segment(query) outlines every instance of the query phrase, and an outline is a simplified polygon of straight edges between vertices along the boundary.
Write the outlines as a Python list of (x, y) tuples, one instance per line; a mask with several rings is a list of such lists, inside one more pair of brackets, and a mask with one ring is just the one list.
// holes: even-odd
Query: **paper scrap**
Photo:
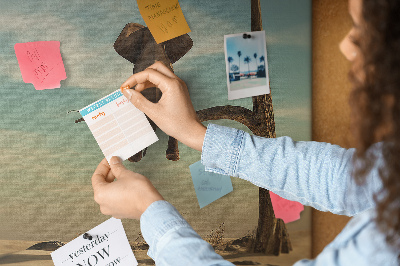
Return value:
[(113, 218), (111, 218), (87, 232), (92, 238), (91, 240), (85, 238), (81, 235), (50, 254), (55, 266), (75, 266), (79, 265), (83, 266), (92, 265), (139, 265), (133, 253), (130, 245), (125, 233), (121, 220)]
[(171, 39), (187, 33), (191, 31), (186, 21), (180, 6), (178, 0), (137, 0), (139, 10), (144, 20), (152, 35), (157, 43), (161, 43)]
[(112, 156), (119, 156), (123, 161), (157, 141), (158, 139), (144, 113), (139, 110), (118, 90), (110, 94), (84, 108), (79, 111), (92, 133), (108, 162)]
[(16, 43), (14, 47), (15, 52), (21, 72), (24, 83), (32, 83), (37, 91), (38, 90), (60, 88), (60, 81), (67, 78), (63, 62), (60, 51), (60, 41), (37, 41), (39, 42)]
[(300, 219), (300, 213), (304, 210), (304, 206), (301, 203), (293, 201), (287, 200), (274, 193), (270, 191), (270, 196), (273, 208), (275, 215), (276, 218), (281, 218), (285, 223), (289, 223), (297, 220)]
[(233, 191), (233, 188), (230, 176), (227, 176), (205, 171), (205, 167), (201, 164), (201, 160), (189, 166), (196, 194), (200, 207), (201, 209), (205, 206), (227, 194)]

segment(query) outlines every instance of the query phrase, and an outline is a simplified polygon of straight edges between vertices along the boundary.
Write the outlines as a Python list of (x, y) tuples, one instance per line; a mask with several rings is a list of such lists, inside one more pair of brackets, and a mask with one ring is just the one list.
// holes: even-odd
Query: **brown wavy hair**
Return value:
[[(400, 0), (362, 0), (362, 23), (359, 36), (355, 43), (359, 48), (362, 55), (362, 63), (358, 66), (354, 64), (350, 75), (354, 88), (350, 101), (355, 119), (354, 128), (358, 142), (355, 160), (363, 162), (355, 169), (354, 178), (361, 185), (374, 165), (376, 158), (369, 156), (368, 150), (375, 142), (382, 141), (383, 146), (382, 155), (385, 166), (378, 170), (384, 187), (373, 198), (376, 202), (377, 214), (376, 221), (380, 230), (386, 237), (386, 242), (396, 250), (400, 250), (400, 18)], [(363, 78), (359, 79), (357, 73), (360, 69), (364, 73)]]

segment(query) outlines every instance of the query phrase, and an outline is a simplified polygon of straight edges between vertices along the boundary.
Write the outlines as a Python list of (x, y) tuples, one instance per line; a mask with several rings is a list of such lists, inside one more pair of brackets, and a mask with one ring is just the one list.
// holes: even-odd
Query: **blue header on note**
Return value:
[(124, 95), (122, 94), (119, 90), (115, 92), (98, 101), (83, 109), (79, 111), (80, 113), (83, 117), (87, 115), (105, 105), (122, 96)]

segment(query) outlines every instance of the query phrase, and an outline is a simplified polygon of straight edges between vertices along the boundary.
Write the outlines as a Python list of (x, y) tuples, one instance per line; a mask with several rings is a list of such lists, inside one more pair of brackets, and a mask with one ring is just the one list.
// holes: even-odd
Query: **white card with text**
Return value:
[(122, 94), (120, 89), (110, 94), (84, 108), (79, 111), (92, 133), (108, 162), (112, 156), (119, 156), (123, 161), (127, 159), (138, 152), (149, 146), (158, 140), (158, 138), (152, 128), (144, 113), (139, 110)]
[(50, 254), (55, 265), (56, 266), (97, 266), (138, 265), (137, 261), (133, 253), (125, 233), (121, 220), (113, 218), (111, 218), (87, 232), (92, 238), (90, 241), (87, 237), (86, 239), (81, 235)]

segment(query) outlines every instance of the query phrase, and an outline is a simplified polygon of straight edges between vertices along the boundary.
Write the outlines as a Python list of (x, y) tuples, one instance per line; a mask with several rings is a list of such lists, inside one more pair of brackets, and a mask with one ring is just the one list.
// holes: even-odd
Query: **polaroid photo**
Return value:
[(257, 31), (255, 32), (250, 32), (227, 35), (224, 36), (224, 44), (226, 67), (228, 94), (228, 99), (231, 100), (266, 94), (270, 94), (266, 45), (265, 36), (265, 31)]

